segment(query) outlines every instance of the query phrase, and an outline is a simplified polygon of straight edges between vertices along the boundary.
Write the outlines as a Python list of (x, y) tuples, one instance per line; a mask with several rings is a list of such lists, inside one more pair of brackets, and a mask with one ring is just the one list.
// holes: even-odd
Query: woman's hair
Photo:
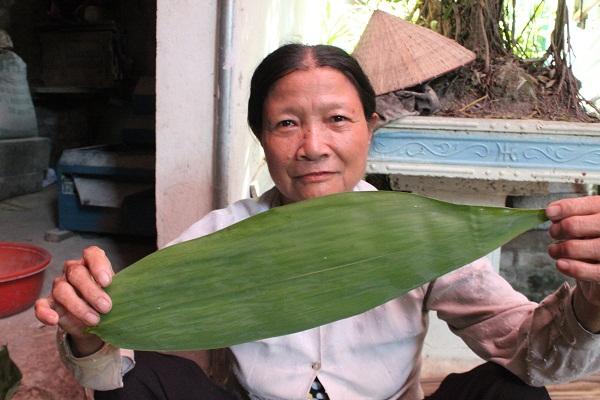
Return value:
[(248, 106), (248, 123), (254, 134), (260, 139), (261, 132), (263, 127), (263, 107), (270, 90), (274, 83), (284, 76), (297, 70), (306, 70), (312, 67), (331, 67), (344, 74), (357, 90), (364, 112), (366, 119), (369, 120), (375, 111), (375, 93), (366, 75), (356, 60), (343, 50), (337, 47), (328, 45), (317, 45), (289, 44), (281, 47), (268, 55), (257, 67), (251, 80), (251, 88)]

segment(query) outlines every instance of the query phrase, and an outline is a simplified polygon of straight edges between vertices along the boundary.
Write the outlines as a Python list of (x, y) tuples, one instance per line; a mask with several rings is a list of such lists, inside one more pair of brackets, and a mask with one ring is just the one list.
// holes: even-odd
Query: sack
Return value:
[(16, 54), (9, 50), (0, 50), (0, 139), (28, 137), (37, 136), (38, 131), (35, 111), (29, 90), (27, 79), (27, 70), (25, 62)]

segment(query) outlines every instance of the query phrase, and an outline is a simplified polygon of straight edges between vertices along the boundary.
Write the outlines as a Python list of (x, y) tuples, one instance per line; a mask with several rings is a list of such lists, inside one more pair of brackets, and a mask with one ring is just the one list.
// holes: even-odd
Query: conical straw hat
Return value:
[(469, 63), (475, 59), (475, 54), (454, 41), (431, 30), (411, 23), (381, 11), (375, 11), (371, 17), (357, 45), (353, 54), (369, 78), (377, 95), (417, 85)]

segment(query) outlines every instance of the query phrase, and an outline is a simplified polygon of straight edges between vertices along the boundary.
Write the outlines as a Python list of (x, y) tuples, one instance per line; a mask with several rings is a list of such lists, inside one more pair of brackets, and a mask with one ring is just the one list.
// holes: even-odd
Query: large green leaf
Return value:
[(0, 346), (0, 400), (6, 400), (10, 399), (17, 389), (22, 378), (22, 374), (16, 364), (12, 360), (9, 355), (8, 348), (5, 346)]
[(207, 236), (179, 244), (156, 252), (118, 273), (108, 291), (113, 300), (113, 308), (91, 332), (118, 346), (136, 349), (177, 350), (226, 347), (236, 344), (300, 331), (364, 312), (480, 257), (545, 220), (544, 211), (457, 205), (406, 193), (392, 192), (352, 192), (313, 199), (272, 209)]

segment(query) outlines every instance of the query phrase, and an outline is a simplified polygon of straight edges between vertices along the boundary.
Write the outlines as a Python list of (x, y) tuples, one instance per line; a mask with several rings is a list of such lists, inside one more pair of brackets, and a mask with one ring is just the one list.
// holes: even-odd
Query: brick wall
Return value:
[(543, 230), (534, 230), (521, 235), (501, 248), (500, 274), (518, 291), (524, 294), (531, 300), (538, 302), (555, 290), (565, 281), (566, 277), (557, 271), (554, 265), (554, 261), (547, 253), (546, 249), (552, 241), (545, 229)]

